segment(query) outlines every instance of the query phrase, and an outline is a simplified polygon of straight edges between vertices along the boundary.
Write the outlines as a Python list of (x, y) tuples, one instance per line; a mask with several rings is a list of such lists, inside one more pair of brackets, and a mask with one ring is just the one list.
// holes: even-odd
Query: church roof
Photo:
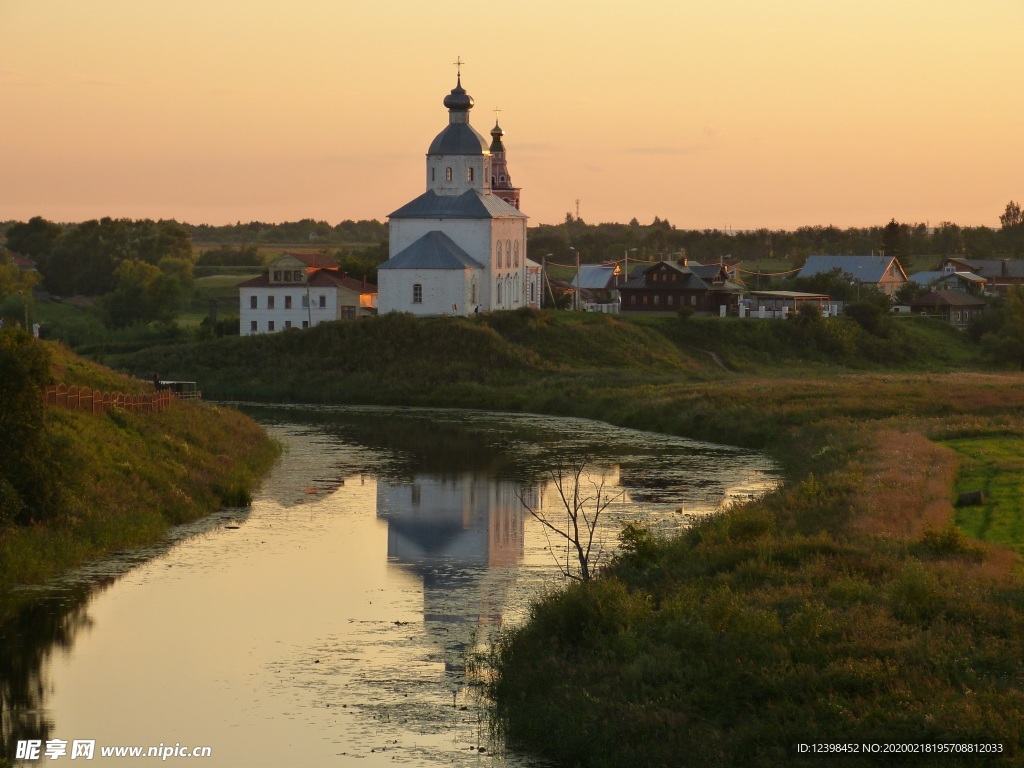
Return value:
[(435, 155), (482, 155), (488, 152), (488, 144), (485, 138), (468, 123), (450, 123), (435, 137), (428, 150), (428, 154)]
[(460, 218), (479, 219), (509, 217), (525, 218), (525, 214), (497, 196), (484, 194), (476, 190), (469, 190), (460, 195), (439, 195), (429, 190), (390, 214), (388, 218)]
[(451, 269), (462, 270), (468, 268), (484, 269), (483, 265), (471, 257), (449, 237), (442, 232), (434, 230), (424, 235), (379, 266), (378, 270), (393, 269)]

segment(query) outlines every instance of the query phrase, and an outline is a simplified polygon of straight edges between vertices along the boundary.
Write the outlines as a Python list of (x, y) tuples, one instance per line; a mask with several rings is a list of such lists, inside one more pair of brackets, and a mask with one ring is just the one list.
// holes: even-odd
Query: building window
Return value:
[(630, 296), (630, 304), (635, 305), (636, 303), (636, 298), (637, 298), (635, 294), (634, 294)]
[(276, 269), (273, 273), (273, 281), (276, 282), (280, 282), (282, 278), (281, 275), (281, 271), (276, 271)]
[(470, 303), (475, 306), (477, 303), (477, 285), (475, 277), (471, 284), (471, 296)]
[(697, 298), (695, 294), (692, 294), (690, 298), (690, 303), (695, 306), (697, 302)]
[(326, 299), (327, 299), (326, 295), (320, 295), (319, 298), (319, 308), (326, 308)]
[(648, 304), (648, 297), (649, 296), (645, 295), (643, 297), (643, 304), (646, 305)]
[(506, 260), (506, 268), (510, 268), (512, 265), (511, 258), (512, 260), (512, 254), (511, 241), (507, 239), (505, 244)]
[(267, 297), (267, 308), (270, 309), (274, 309), (275, 303), (275, 297), (272, 295)]
[(502, 279), (498, 278), (496, 285), (496, 304), (501, 306), (502, 302)]
[(293, 278), (295, 282), (303, 282), (303, 272), (298, 270), (293, 273)]
[(467, 181), (469, 182), (473, 182), (474, 180), (474, 169), (473, 167), (469, 167), (468, 169), (467, 167)]
[(250, 308), (253, 309), (257, 309), (258, 307), (258, 300), (256, 296), (255, 295), (250, 297)]
[(446, 168), (446, 181), (451, 183), (452, 179), (452, 169), (453, 168), (450, 167)]
[(519, 243), (517, 239), (514, 244), (514, 266), (519, 268)]
[(275, 329), (275, 321), (271, 320), (272, 321), (268, 321), (268, 331), (272, 333)]
[(250, 332), (255, 334), (258, 330), (258, 325), (257, 321), (254, 320), (250, 322)]
[(292, 325), (291, 321), (285, 321), (284, 327), (286, 328), (284, 329), (289, 329), (293, 326)]
[(422, 285), (417, 283), (413, 285), (413, 304), (422, 304)]
[(340, 309), (340, 315), (342, 319), (356, 319), (356, 314), (357, 308), (354, 306), (342, 306)]
[(309, 295), (307, 294), (301, 297), (301, 308), (309, 308)]
[(531, 281), (530, 284), (530, 302), (531, 304), (536, 302), (536, 284)]
[(506, 176), (502, 175), (499, 180), (503, 183), (507, 182), (506, 181)]
[(308, 320), (303, 320), (302, 323), (302, 328), (305, 329), (309, 327), (309, 323)]
[(667, 298), (667, 304), (668, 306), (672, 306), (674, 302), (674, 296), (672, 295), (668, 295)]
[(655, 306), (659, 305), (660, 301), (660, 295), (656, 294), (653, 297), (653, 303)]
[(516, 273), (514, 280), (514, 287), (513, 302), (516, 306), (521, 302), (521, 295), (519, 275)]
[(289, 295), (284, 297), (285, 305), (285, 309), (291, 309), (292, 307), (292, 297)]
[(502, 260), (502, 252), (501, 241), (497, 240), (495, 248), (496, 256), (495, 264), (496, 268), (501, 268)]
[(432, 182), (435, 181), (435, 168), (432, 167), (431, 170), (431, 180)]

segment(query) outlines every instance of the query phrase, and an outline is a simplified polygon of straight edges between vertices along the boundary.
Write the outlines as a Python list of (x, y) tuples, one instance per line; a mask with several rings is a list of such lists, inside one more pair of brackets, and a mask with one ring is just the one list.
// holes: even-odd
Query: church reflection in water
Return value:
[(377, 517), (388, 522), (387, 553), (390, 562), (422, 579), (424, 623), (429, 636), (443, 653), (446, 670), (457, 673), (464, 670), (468, 654), (491, 628), (500, 626), (517, 567), (524, 559), (524, 509), (520, 496), (528, 503), (535, 506), (539, 488), (522, 488), (518, 483), (475, 472), (451, 474), (415, 474), (411, 481), (379, 480), (377, 488)]

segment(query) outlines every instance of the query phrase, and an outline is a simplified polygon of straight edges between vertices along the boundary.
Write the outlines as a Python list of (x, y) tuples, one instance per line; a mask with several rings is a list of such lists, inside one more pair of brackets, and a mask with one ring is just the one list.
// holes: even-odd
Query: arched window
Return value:
[(432, 167), (431, 168), (431, 182), (435, 181), (435, 173), (436, 169)]
[(514, 244), (514, 265), (517, 269), (519, 266), (519, 241), (517, 240)]
[(453, 177), (452, 176), (452, 168), (447, 166), (446, 171), (446, 180), (447, 182), (451, 182)]
[(422, 304), (422, 284), (413, 284), (413, 304)]
[(530, 303), (532, 304), (536, 302), (536, 286), (535, 282), (531, 281), (530, 284)]
[(520, 275), (516, 274), (514, 280), (513, 299), (513, 303), (517, 305), (521, 303), (521, 298), (520, 281), (519, 276)]
[(470, 303), (475, 306), (478, 302), (477, 295), (477, 285), (476, 278), (474, 277), (471, 284), (471, 298)]
[(474, 168), (471, 166), (467, 168), (467, 181), (471, 182), (474, 181)]
[(496, 305), (502, 305), (502, 279), (498, 278), (496, 282)]
[(496, 256), (495, 261), (495, 267), (500, 269), (502, 264), (502, 253), (501, 240), (496, 240), (495, 252)]
[(506, 240), (505, 246), (506, 254), (506, 268), (511, 268), (512, 264), (512, 249), (510, 240)]

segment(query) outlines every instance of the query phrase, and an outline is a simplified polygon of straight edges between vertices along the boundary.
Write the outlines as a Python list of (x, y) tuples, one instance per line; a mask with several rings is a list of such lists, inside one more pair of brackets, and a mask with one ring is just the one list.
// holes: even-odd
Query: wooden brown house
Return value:
[(619, 286), (621, 301), (620, 312), (676, 312), (682, 307), (689, 307), (698, 312), (719, 314), (721, 306), (727, 306), (727, 314), (735, 314), (742, 291), (742, 287), (730, 280), (727, 268), (721, 265), (704, 266), (685, 262), (662, 261), (634, 273), (627, 282)]

